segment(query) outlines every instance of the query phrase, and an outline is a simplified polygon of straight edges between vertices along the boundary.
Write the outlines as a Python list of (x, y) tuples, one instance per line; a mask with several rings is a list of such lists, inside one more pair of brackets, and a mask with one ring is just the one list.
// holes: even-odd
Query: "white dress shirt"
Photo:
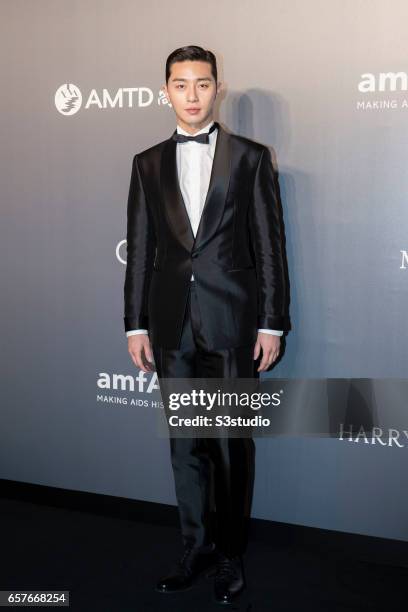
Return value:
[[(194, 237), (196, 236), (204, 205), (209, 185), (217, 137), (218, 128), (209, 134), (209, 144), (204, 144), (192, 141), (176, 144), (176, 160), (179, 183), (185, 205), (190, 221)], [(128, 330), (125, 335), (129, 336), (141, 333), (149, 333), (145, 329)], [(284, 331), (265, 329), (259, 329), (258, 331), (281, 336)], [(203, 128), (194, 134), (195, 135), (208, 132), (214, 121), (212, 120)], [(177, 125), (177, 132), (189, 136), (190, 134)], [(194, 280), (193, 273), (190, 280)]]

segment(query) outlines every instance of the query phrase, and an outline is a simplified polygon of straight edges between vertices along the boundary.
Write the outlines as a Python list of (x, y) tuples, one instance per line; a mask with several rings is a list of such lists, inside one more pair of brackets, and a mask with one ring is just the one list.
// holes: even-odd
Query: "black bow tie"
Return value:
[(208, 132), (199, 134), (195, 136), (187, 136), (183, 134), (178, 133), (176, 129), (172, 136), (172, 139), (179, 143), (190, 142), (192, 141), (204, 144), (209, 144), (209, 134), (215, 130), (218, 126), (218, 122), (214, 122), (210, 128)]

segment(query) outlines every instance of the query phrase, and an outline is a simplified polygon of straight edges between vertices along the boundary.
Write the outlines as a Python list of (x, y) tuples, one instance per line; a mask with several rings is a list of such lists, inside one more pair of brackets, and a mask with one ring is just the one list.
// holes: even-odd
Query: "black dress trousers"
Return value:
[[(185, 546), (204, 547), (213, 542), (221, 552), (227, 555), (241, 554), (246, 550), (248, 525), (253, 491), (255, 455), (255, 446), (252, 438), (175, 438), (170, 438), (170, 452), (183, 541)], [(208, 351), (201, 331), (202, 327), (199, 305), (194, 281), (190, 281), (190, 287), (182, 332), (180, 347), (176, 350), (152, 346), (159, 384), (161, 378), (210, 378), (257, 378), (259, 361), (253, 359), (254, 344), (234, 348)]]

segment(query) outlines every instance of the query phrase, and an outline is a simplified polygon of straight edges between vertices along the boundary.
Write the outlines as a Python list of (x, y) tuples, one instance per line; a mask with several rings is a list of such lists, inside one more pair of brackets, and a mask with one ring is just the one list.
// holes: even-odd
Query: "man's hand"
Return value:
[(270, 366), (277, 358), (279, 354), (280, 348), (281, 337), (277, 335), (260, 332), (258, 332), (257, 340), (255, 345), (253, 357), (255, 361), (258, 357), (262, 347), (262, 358), (259, 366), (257, 370), (258, 372), (267, 370)]
[(148, 334), (144, 333), (128, 336), (128, 351), (135, 365), (145, 372), (154, 371), (153, 362), (153, 357)]

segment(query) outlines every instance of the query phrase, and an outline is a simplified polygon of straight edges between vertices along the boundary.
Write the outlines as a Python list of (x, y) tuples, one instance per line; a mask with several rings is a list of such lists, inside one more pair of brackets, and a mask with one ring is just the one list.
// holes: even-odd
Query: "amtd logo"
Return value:
[(377, 76), (371, 73), (365, 73), (361, 75), (362, 80), (359, 82), (358, 87), (359, 91), (363, 93), (369, 93), (377, 91), (408, 91), (408, 73), (404, 72), (389, 72), (387, 73), (379, 73)]
[[(84, 106), (85, 109), (95, 106), (100, 109), (113, 108), (133, 108), (134, 106), (143, 107), (151, 105), (154, 95), (151, 89), (146, 87), (128, 87), (118, 89), (113, 98), (107, 89), (103, 89), (100, 96), (95, 89), (92, 89)], [(60, 113), (67, 116), (77, 113), (82, 106), (82, 95), (78, 86), (68, 83), (59, 87), (55, 94), (55, 106)], [(160, 91), (157, 101), (158, 104), (165, 104), (171, 106), (164, 92)]]
[(59, 87), (55, 94), (55, 104), (58, 111), (62, 114), (67, 115), (71, 115), (76, 113), (80, 108), (82, 104), (82, 95), (78, 87), (72, 84), (66, 84)]

